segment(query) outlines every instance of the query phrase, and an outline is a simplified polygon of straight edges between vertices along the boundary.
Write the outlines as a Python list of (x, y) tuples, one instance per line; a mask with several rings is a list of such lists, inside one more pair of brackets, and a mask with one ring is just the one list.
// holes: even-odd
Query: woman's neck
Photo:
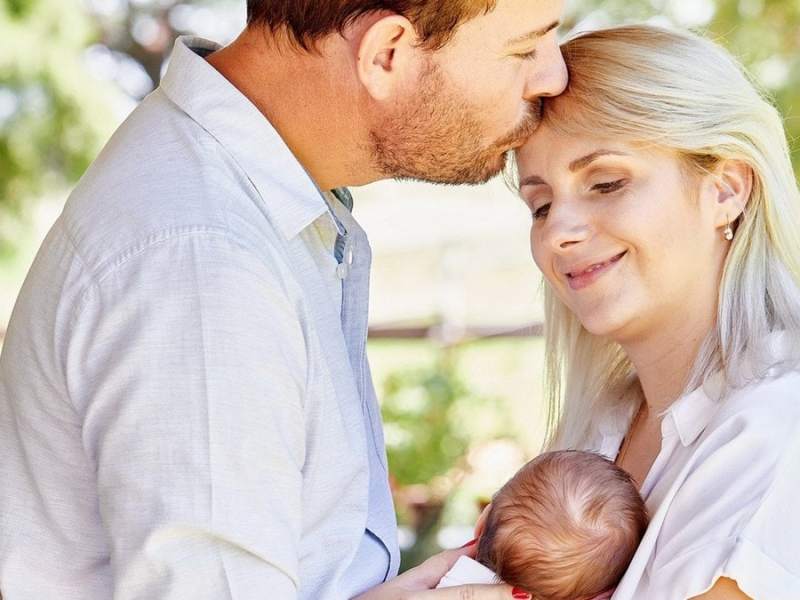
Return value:
[(694, 318), (684, 319), (646, 337), (622, 343), (623, 348), (636, 370), (651, 419), (670, 406), (683, 392), (701, 347), (714, 322), (713, 315), (700, 318), (698, 314)]

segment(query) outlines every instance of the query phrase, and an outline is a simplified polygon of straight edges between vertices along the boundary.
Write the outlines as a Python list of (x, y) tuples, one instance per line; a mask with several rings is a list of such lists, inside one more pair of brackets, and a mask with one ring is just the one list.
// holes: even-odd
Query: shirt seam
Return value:
[[(97, 291), (103, 282), (129, 262), (154, 247), (173, 240), (198, 234), (205, 234), (221, 237), (230, 237), (229, 230), (217, 227), (192, 225), (166, 228), (155, 232), (118, 252), (112, 257), (108, 259), (99, 267), (93, 269), (86, 264), (89, 283), (80, 294), (70, 318), (70, 335), (75, 323), (89, 299), (92, 291)], [(234, 240), (229, 240), (234, 244)]]
[[(84, 294), (88, 294), (96, 284), (92, 277), (92, 271), (87, 261), (83, 258), (67, 222), (62, 220), (60, 226), (65, 238), (71, 247), (75, 259), (79, 262), (82, 269), (87, 274), (88, 280), (88, 284), (83, 292), (79, 295), (79, 299), (72, 311), (68, 323), (66, 335), (66, 339), (70, 340), (72, 336), (76, 308)], [(58, 360), (61, 371), (61, 377), (64, 382), (65, 394), (69, 405), (74, 412), (78, 412), (73, 399), (70, 389), (69, 380), (67, 374), (66, 355), (59, 354)]]
[(756, 552), (777, 567), (790, 576), (797, 577), (771, 556), (765, 552), (762, 546), (753, 542), (745, 535), (740, 533), (734, 535), (718, 538), (695, 546), (687, 550), (672, 558), (666, 563), (653, 571), (653, 576), (658, 576), (663, 570), (677, 561), (681, 561), (697, 553), (710, 546), (718, 545), (722, 543), (730, 543), (731, 552), (726, 555), (722, 564), (718, 565), (724, 572), (735, 550), (743, 544), (746, 545), (749, 552)]
[[(777, 561), (769, 554), (765, 550), (762, 546), (752, 541), (746, 535), (739, 535), (734, 545), (734, 549), (738, 546), (742, 545), (749, 552), (756, 553), (768, 561), (774, 567), (789, 577), (791, 577), (800, 581), (800, 577), (797, 574), (790, 571), (781, 563)], [(729, 557), (725, 566), (727, 567), (730, 557)]]

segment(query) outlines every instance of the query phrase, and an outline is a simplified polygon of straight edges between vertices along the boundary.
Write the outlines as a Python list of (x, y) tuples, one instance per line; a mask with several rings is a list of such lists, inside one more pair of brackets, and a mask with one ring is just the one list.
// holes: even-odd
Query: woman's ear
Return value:
[(380, 101), (389, 99), (403, 86), (415, 70), (420, 50), (416, 30), (408, 19), (399, 15), (392, 14), (377, 19), (364, 32), (357, 50), (357, 73), (360, 81), (370, 95), (375, 99)]
[(752, 192), (753, 184), (753, 172), (751, 167), (742, 160), (723, 160), (715, 171), (713, 187), (713, 193), (715, 197), (715, 223), (717, 228), (723, 228), (736, 221), (744, 211)]

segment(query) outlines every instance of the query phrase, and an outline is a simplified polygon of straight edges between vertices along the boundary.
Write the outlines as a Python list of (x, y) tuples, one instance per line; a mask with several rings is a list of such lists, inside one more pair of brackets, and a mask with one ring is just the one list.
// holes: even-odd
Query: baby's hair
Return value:
[(532, 593), (537, 600), (579, 600), (590, 598), (615, 586), (622, 577), (647, 527), (648, 519), (644, 503), (629, 474), (597, 453), (570, 450), (545, 453), (526, 464), (494, 497), (477, 550), (477, 559), (494, 570), (503, 581)]

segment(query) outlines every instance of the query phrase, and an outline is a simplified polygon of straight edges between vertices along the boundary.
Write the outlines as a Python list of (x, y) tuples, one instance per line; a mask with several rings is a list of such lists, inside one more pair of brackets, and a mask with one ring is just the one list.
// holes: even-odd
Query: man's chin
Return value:
[[(412, 180), (447, 185), (476, 185), (486, 183), (504, 170), (511, 147), (509, 144), (494, 144), (478, 153), (472, 153), (469, 157), (463, 156), (457, 161), (445, 158), (437, 163), (432, 161), (426, 164), (412, 161), (404, 161), (396, 160), (400, 153), (375, 154), (378, 157), (392, 157), (391, 161), (378, 161), (376, 165), (385, 177), (400, 180)], [(446, 156), (444, 152), (435, 153), (428, 151), (428, 155)]]
[(504, 150), (497, 155), (492, 163), (488, 164), (482, 175), (472, 184), (482, 184), (487, 182), (501, 173), (505, 168), (507, 163), (509, 150)]
[(480, 164), (474, 164), (452, 173), (447, 173), (431, 174), (420, 179), (432, 183), (448, 185), (478, 185), (486, 183), (502, 172), (506, 165), (508, 152), (504, 151), (490, 157), (485, 157)]

